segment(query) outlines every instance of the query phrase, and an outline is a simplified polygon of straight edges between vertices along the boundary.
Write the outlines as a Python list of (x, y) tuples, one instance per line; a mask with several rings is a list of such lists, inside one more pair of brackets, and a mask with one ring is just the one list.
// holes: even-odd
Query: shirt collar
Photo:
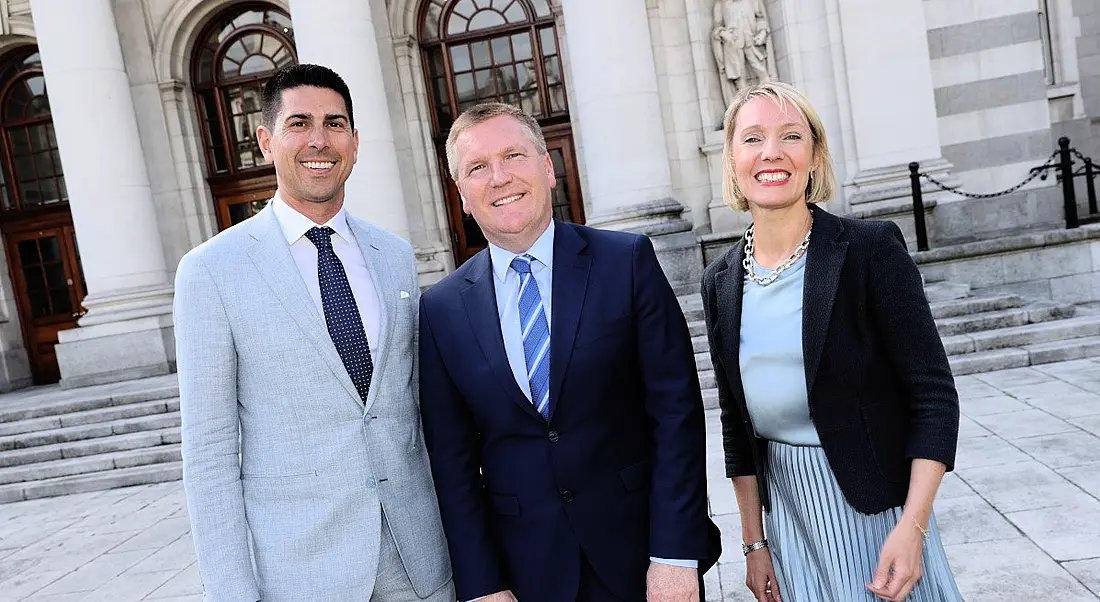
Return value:
[[(292, 246), (312, 228), (319, 225), (293, 208), (282, 199), (277, 191), (272, 201), (275, 216), (288, 243)], [(354, 242), (347, 220), (345, 208), (341, 207), (337, 214), (322, 226), (330, 227), (345, 241), (350, 243)]]
[(490, 243), (488, 244), (493, 272), (498, 281), (503, 281), (512, 261), (517, 255), (526, 254), (531, 255), (542, 264), (552, 269), (554, 244), (555, 220), (551, 219), (548, 226), (525, 253), (514, 253)]

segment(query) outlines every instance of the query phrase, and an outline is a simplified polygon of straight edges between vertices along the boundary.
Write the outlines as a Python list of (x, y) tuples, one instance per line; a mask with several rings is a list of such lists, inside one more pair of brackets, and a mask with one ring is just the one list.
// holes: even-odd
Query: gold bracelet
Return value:
[(926, 528), (921, 526), (919, 522), (915, 518), (911, 518), (913, 523), (918, 529), (921, 533), (923, 538), (928, 538), (929, 532)]

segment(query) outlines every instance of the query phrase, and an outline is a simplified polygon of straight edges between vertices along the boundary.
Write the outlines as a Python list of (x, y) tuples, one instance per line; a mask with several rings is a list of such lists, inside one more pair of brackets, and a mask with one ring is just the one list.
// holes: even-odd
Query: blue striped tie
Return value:
[(511, 263), (511, 268), (517, 272), (520, 278), (519, 309), (524, 350), (532, 402), (538, 412), (545, 418), (549, 417), (550, 334), (544, 309), (537, 284), (531, 272), (531, 262), (535, 258), (527, 254), (520, 256), (516, 256)]

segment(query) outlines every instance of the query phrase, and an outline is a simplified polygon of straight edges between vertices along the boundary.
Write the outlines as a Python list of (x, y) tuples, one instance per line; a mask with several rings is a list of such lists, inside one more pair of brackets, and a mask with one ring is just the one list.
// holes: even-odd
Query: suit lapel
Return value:
[(807, 251), (803, 306), (803, 350), (808, 394), (812, 391), (821, 357), (838, 285), (849, 242), (837, 240), (844, 228), (843, 224), (838, 218), (812, 205), (814, 219), (810, 244)]
[(524, 411), (539, 421), (544, 420), (516, 383), (515, 376), (509, 363), (503, 340), (498, 312), (489, 253), (487, 248), (469, 260), (470, 265), (466, 275), (468, 286), (460, 292), (467, 316), (482, 352), (494, 374), (508, 397)]
[(591, 256), (583, 252), (587, 243), (570, 224), (557, 222), (555, 230), (552, 288), (552, 316), (550, 360), (551, 374), (549, 415), (551, 419), (557, 406), (561, 390), (570, 360), (585, 296), (591, 265)]
[(369, 227), (362, 221), (348, 214), (348, 222), (366, 262), (379, 302), (380, 319), (379, 338), (375, 345), (378, 357), (371, 357), (374, 365), (368, 397), (365, 403), (365, 411), (368, 411), (375, 401), (379, 388), (372, 383), (380, 382), (387, 365), (389, 344), (392, 337), (396, 312), (396, 302), (394, 293), (400, 287), (393, 271), (393, 261), (388, 261), (385, 252), (374, 238)]
[(744, 256), (744, 239), (738, 242), (730, 256), (725, 270), (718, 272), (715, 276), (715, 291), (714, 295), (717, 305), (715, 309), (718, 320), (716, 331), (720, 337), (723, 332), (728, 336), (720, 339), (718, 350), (721, 358), (729, 358), (728, 364), (724, 361), (728, 383), (739, 404), (743, 406), (745, 398), (740, 374), (740, 337), (744, 282), (743, 260)]
[(248, 252), (257, 269), (284, 308), (301, 329), (306, 339), (317, 351), (321, 359), (351, 396), (353, 402), (361, 406), (359, 395), (331, 340), (325, 321), (309, 294), (270, 204), (247, 222), (253, 227), (251, 234), (256, 242)]

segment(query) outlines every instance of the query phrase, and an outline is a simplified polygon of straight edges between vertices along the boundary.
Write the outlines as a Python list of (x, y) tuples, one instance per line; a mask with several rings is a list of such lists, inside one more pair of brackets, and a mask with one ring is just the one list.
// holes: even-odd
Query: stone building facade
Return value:
[[(671, 280), (685, 294), (696, 286), (707, 252), (739, 236), (748, 218), (721, 204), (721, 119), (728, 91), (765, 73), (803, 88), (824, 118), (842, 186), (829, 210), (857, 216), (907, 220), (910, 161), (941, 181), (980, 193), (1011, 186), (1049, 156), (1059, 135), (1068, 135), (1082, 152), (1100, 157), (1100, 6), (1093, 0), (892, 0), (889, 10), (873, 0), (0, 0), (0, 233), (0, 391), (59, 380), (67, 387), (171, 372), (174, 366), (171, 311), (173, 270), (186, 251), (259, 210), (274, 190), (274, 175), (254, 145), (261, 85), (274, 68), (295, 61), (327, 64), (343, 75), (352, 89), (361, 147), (346, 199), (349, 210), (410, 240), (417, 250), (421, 283), (428, 287), (485, 245), (476, 225), (463, 214), (440, 152), (449, 125), (459, 111), (479, 100), (498, 99), (519, 104), (540, 118), (559, 177), (554, 197), (555, 216), (596, 226), (640, 231), (652, 235)], [(929, 190), (932, 236), (949, 243), (1056, 223), (1062, 215), (1052, 179), (1036, 180), (1014, 195), (989, 201)]]

